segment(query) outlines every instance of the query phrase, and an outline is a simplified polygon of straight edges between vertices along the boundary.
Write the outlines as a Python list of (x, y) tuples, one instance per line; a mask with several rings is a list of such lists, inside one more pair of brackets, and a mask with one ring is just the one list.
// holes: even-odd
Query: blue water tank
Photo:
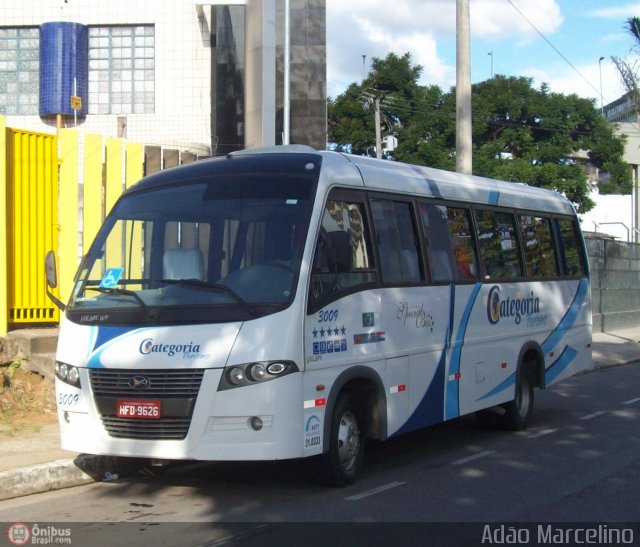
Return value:
[(71, 104), (71, 96), (77, 96), (81, 98), (81, 109), (75, 111), (78, 116), (86, 116), (88, 111), (88, 27), (79, 23), (63, 22), (43, 23), (40, 27), (40, 78), (39, 111), (41, 116), (54, 115), (74, 115), (74, 110)]

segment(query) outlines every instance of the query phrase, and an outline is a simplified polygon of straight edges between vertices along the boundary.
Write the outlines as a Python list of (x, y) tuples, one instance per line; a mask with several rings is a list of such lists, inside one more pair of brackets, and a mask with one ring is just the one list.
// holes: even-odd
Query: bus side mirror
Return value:
[(57, 288), (57, 273), (55, 255), (53, 251), (49, 251), (46, 256), (45, 261), (45, 268), (47, 284), (49, 288)]
[(57, 287), (57, 273), (55, 252), (50, 251), (46, 254), (45, 261), (45, 269), (47, 285), (46, 286), (46, 291), (47, 295), (50, 299), (60, 310), (64, 311), (66, 307), (63, 302), (56, 297), (50, 290)]

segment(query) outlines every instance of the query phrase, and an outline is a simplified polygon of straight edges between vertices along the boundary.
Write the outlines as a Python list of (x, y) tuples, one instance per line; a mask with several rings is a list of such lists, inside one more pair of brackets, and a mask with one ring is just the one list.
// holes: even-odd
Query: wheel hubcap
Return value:
[(338, 452), (340, 464), (344, 470), (348, 471), (354, 466), (360, 450), (360, 434), (356, 417), (351, 411), (347, 411), (343, 415), (340, 421), (338, 433)]

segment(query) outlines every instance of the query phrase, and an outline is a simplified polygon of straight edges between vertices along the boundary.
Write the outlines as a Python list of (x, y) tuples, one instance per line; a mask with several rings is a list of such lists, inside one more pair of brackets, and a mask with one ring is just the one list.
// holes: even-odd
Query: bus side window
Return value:
[(411, 212), (411, 204), (406, 202), (376, 199), (371, 202), (372, 211), (377, 238), (383, 279), (384, 283), (398, 283), (418, 282), (422, 279), (417, 246), (417, 237)]
[(316, 302), (330, 298), (332, 294), (352, 289), (357, 286), (375, 282), (376, 276), (371, 256), (369, 237), (366, 228), (363, 204), (344, 201), (330, 200), (326, 204), (320, 231), (314, 252), (310, 291), (310, 301)]
[(522, 214), (519, 218), (522, 237), (523, 239), (523, 250), (527, 276), (536, 278), (545, 277), (550, 277), (558, 275), (556, 252), (551, 230), (551, 223), (549, 218), (541, 217), (531, 214)]
[(427, 245), (427, 254), (432, 281), (459, 281), (476, 279), (478, 272), (477, 264), (469, 218), (469, 211), (465, 209), (440, 205), (421, 203), (420, 207)]
[(513, 279), (523, 275), (520, 259), (520, 253), (514, 214), (490, 210), (476, 210), (476, 224), (478, 244), (483, 263), (485, 279)]
[(583, 275), (586, 274), (585, 260), (585, 256), (577, 222), (571, 219), (556, 219), (556, 227), (558, 235), (562, 268), (562, 274), (569, 276)]

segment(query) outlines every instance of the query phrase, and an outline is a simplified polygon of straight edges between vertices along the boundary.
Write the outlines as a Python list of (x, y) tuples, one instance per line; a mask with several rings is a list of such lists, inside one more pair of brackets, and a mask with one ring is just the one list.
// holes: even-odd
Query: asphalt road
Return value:
[[(600, 525), (599, 533), (611, 533), (603, 523), (640, 523), (640, 362), (575, 377), (545, 391), (536, 391), (534, 418), (528, 431), (515, 433), (480, 429), (471, 416), (382, 443), (369, 444), (362, 480), (345, 489), (328, 489), (313, 482), (313, 461), (289, 461), (265, 463), (216, 463), (175, 467), (153, 476), (140, 476), (0, 502), (0, 521), (34, 523), (68, 529), (75, 545), (143, 545), (329, 545), (344, 544), (395, 545), (394, 538), (403, 537), (403, 544), (456, 545), (481, 545), (486, 523), (544, 523), (580, 523), (586, 527)], [(640, 529), (636, 524), (634, 542), (640, 542)], [(456, 523), (430, 526), (409, 523)], [(7, 535), (0, 529), (0, 546)]]

